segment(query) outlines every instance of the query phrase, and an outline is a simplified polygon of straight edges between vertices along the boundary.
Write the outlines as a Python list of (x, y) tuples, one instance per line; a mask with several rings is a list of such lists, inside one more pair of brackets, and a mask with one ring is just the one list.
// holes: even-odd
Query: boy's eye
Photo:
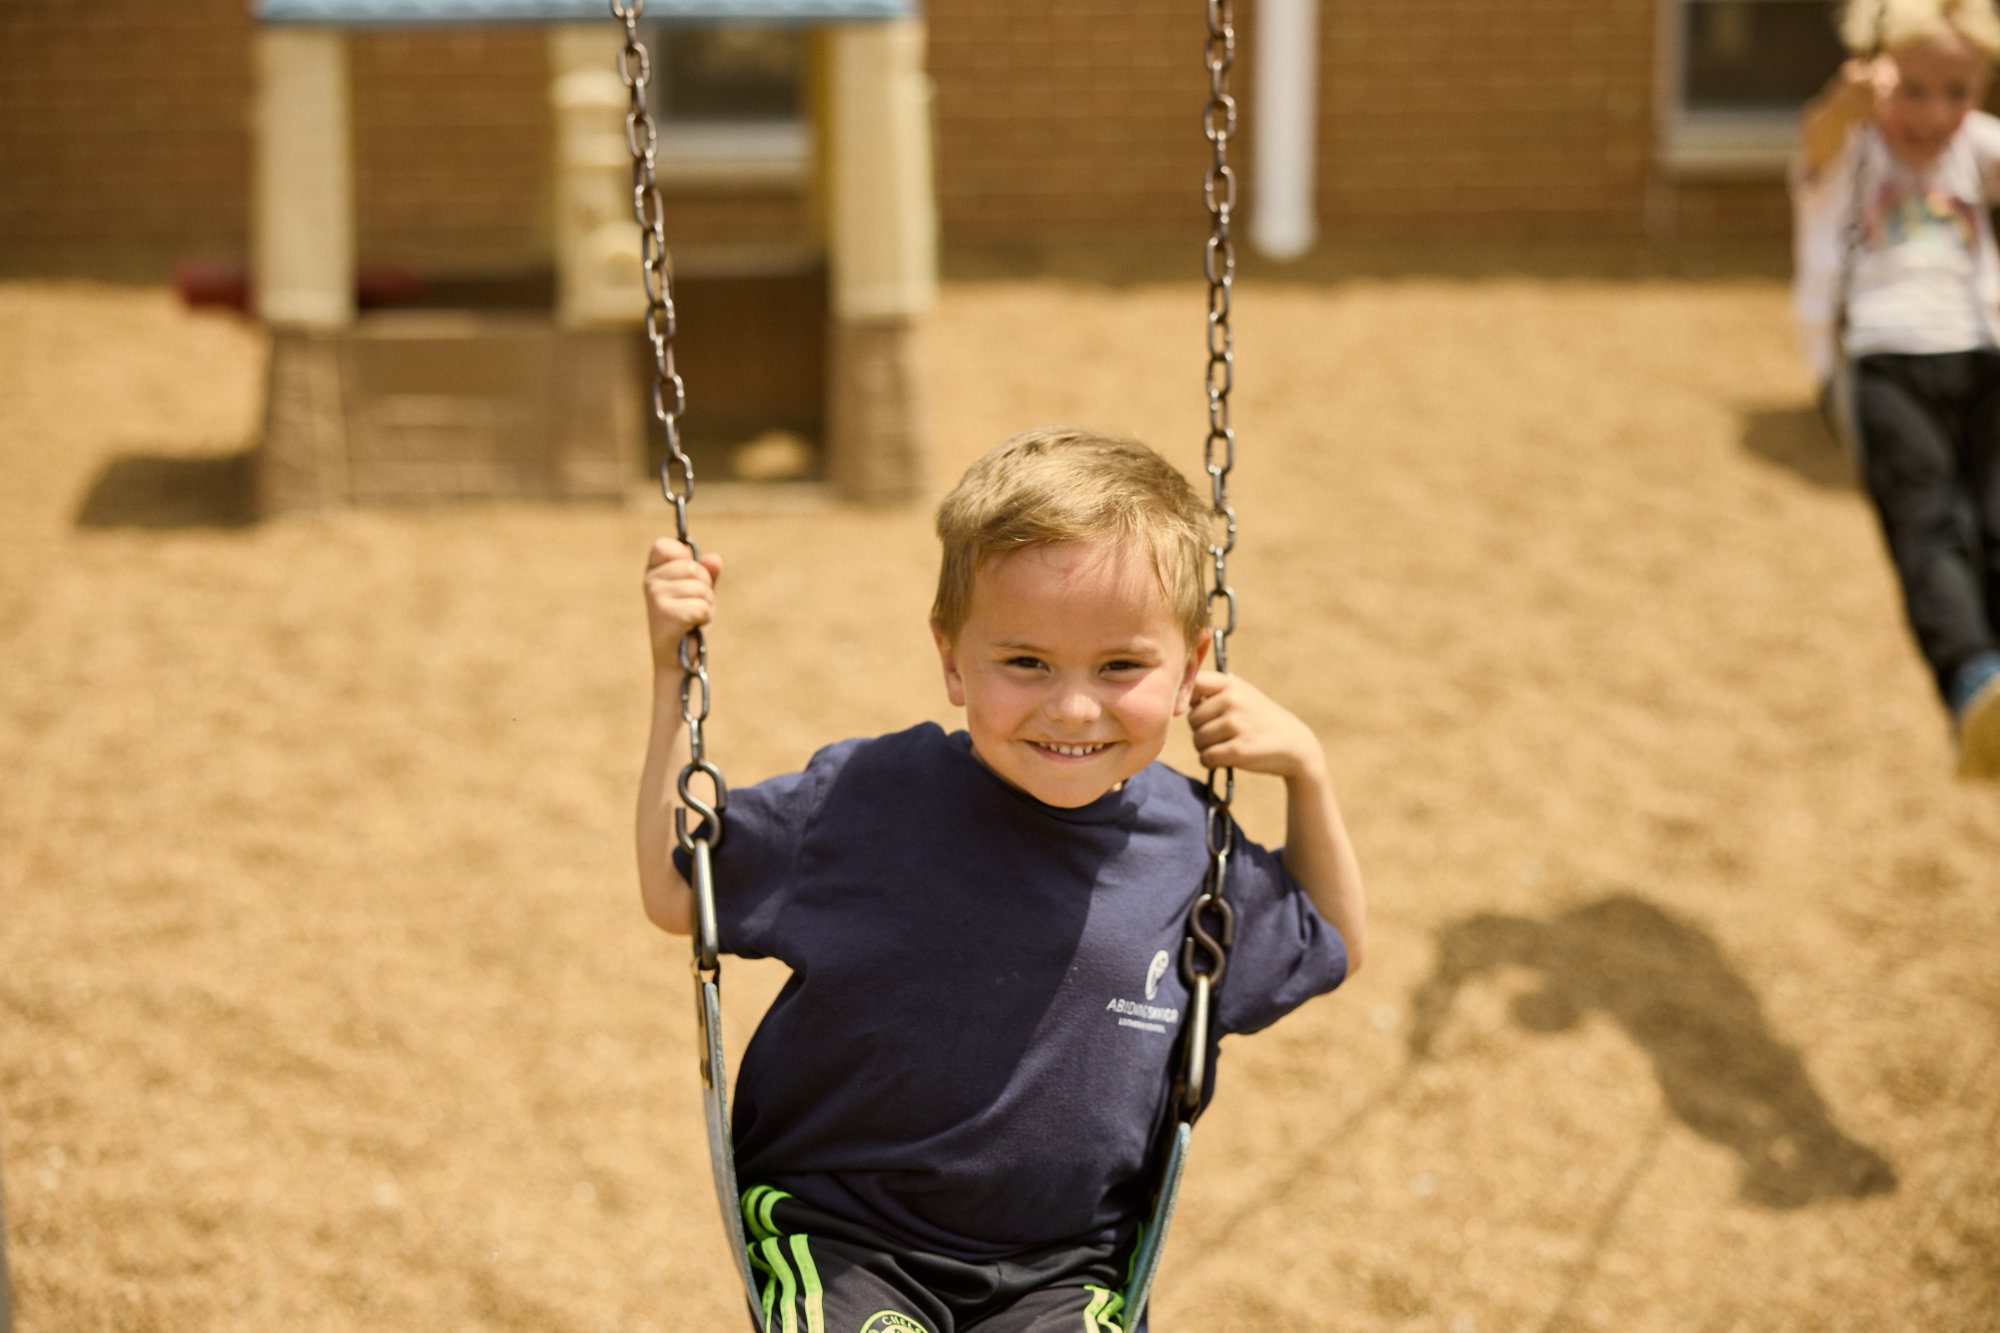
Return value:
[(1040, 659), (1025, 655), (1018, 655), (1007, 659), (1005, 664), (1010, 667), (1014, 667), (1026, 669), (1039, 669), (1042, 664)]
[(1119, 659), (1106, 663), (1104, 668), (1107, 672), (1116, 673), (1145, 670), (1145, 664), (1131, 660)]

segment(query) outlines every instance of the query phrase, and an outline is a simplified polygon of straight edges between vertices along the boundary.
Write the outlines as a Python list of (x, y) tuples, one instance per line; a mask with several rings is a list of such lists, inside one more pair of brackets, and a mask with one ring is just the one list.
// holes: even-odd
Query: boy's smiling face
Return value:
[(995, 774), (1046, 804), (1066, 809), (1088, 805), (1152, 762), (1162, 751), (1173, 719), (1186, 712), (1207, 637), (1191, 649), (1179, 624), (1169, 612), (1158, 577), (1145, 555), (1104, 540), (1031, 547), (985, 562), (974, 574), (967, 618), (954, 641), (933, 625), (951, 702), (965, 709), (974, 752)]
[(1954, 28), (1901, 46), (1892, 51), (1899, 83), (1883, 104), (1878, 119), (1884, 139), (1895, 156), (1909, 166), (1924, 167), (1937, 160), (1969, 112), (1981, 103), (1986, 89), (1988, 63), (1981, 53)]

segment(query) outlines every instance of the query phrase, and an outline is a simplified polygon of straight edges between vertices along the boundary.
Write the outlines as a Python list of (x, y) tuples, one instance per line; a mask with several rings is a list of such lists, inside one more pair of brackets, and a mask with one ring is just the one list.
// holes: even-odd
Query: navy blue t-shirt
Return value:
[[(720, 942), (728, 954), (782, 959), (793, 972), (750, 1041), (736, 1086), (734, 1129), (740, 1179), (774, 1185), (915, 1248), (980, 1261), (1059, 1242), (1106, 1243), (1128, 1235), (1151, 1181), (1150, 1143), (1165, 1114), (1172, 1049), (1189, 998), (1177, 967), (1186, 914), (1207, 866), (1202, 786), (1157, 762), (1093, 804), (1073, 811), (1047, 806), (1003, 781), (973, 757), (968, 737), (927, 723), (894, 735), (839, 743), (817, 753), (804, 771), (731, 792), (715, 861)], [(1239, 929), (1215, 1007), (1220, 1033), (1253, 1032), (1345, 978), (1345, 945), (1270, 852), (1238, 837), (1227, 886)]]

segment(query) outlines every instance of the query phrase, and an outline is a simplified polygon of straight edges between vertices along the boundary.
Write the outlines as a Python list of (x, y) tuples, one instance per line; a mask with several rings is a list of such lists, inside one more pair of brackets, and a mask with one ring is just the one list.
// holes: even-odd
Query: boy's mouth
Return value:
[(1080, 744), (1068, 744), (1034, 741), (1026, 742), (1035, 750), (1045, 755), (1067, 759), (1078, 759), (1091, 757), (1110, 748), (1111, 742), (1103, 742)]

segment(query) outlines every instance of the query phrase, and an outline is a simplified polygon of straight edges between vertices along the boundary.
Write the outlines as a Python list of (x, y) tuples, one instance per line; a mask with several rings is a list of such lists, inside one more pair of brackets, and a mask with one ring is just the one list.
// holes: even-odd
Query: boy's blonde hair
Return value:
[(1847, 0), (1838, 24), (1845, 47), (1858, 56), (1890, 51), (1954, 29), (1989, 61), (2000, 60), (2000, 11), (1993, 0)]
[(1045, 427), (1015, 435), (979, 459), (940, 505), (935, 523), (943, 554), (932, 619), (954, 641), (968, 617), (974, 574), (989, 559), (1037, 546), (1103, 539), (1144, 552), (1150, 559), (1169, 611), (1192, 646), (1209, 624), (1205, 582), (1208, 508), (1174, 467), (1144, 444), (1075, 427)]

